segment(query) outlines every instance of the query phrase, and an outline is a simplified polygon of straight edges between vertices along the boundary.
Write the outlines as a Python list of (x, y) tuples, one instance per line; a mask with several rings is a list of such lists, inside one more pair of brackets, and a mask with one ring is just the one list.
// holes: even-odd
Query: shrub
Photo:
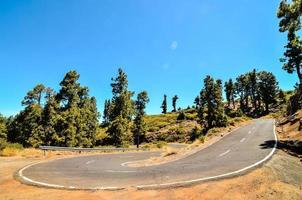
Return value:
[(163, 141), (159, 141), (155, 143), (157, 148), (162, 148), (167, 145), (167, 143)]
[(186, 120), (186, 116), (184, 112), (182, 111), (181, 111), (178, 116), (177, 119), (178, 120)]
[(201, 129), (198, 127), (196, 125), (190, 133), (190, 139), (188, 140), (192, 141), (195, 141), (202, 133), (201, 134)]
[(6, 140), (2, 139), (0, 139), (0, 151), (4, 149), (8, 144)]
[(204, 135), (202, 135), (198, 138), (201, 143), (204, 143), (206, 138)]
[(230, 117), (233, 118), (238, 117), (242, 117), (243, 115), (243, 111), (242, 113), (241, 109), (235, 110), (229, 109), (231, 108), (226, 108), (225, 110), (225, 114)]
[(2, 142), (0, 154), (2, 156), (14, 156), (23, 149), (23, 146), (21, 144), (15, 143), (5, 143), (5, 144)]

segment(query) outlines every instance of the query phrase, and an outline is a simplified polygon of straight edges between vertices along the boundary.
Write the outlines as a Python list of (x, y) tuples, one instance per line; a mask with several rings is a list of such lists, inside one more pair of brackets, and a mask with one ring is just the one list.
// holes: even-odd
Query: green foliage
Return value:
[(176, 94), (172, 99), (172, 104), (173, 108), (172, 112), (176, 112), (176, 105), (177, 101), (179, 98)]
[[(223, 127), (227, 125), (227, 119), (225, 115), (224, 114), (224, 107), (222, 99), (222, 85), (221, 80), (217, 80), (215, 81), (212, 77), (208, 76), (204, 79), (204, 86), (200, 94), (200, 110), (202, 110), (199, 115), (201, 121), (204, 119), (206, 120), (206, 129), (210, 129), (214, 127)], [(204, 117), (204, 111), (206, 111), (206, 114), (205, 119)]]
[(189, 140), (187, 132), (185, 128), (186, 127), (181, 126), (177, 126), (175, 127), (168, 130), (170, 131), (168, 131), (166, 136), (164, 135), (162, 135), (166, 137), (162, 138), (160, 139), (163, 140), (167, 142), (181, 142), (179, 143), (187, 142)]
[(113, 96), (110, 106), (110, 120), (108, 129), (108, 133), (111, 137), (112, 141), (116, 146), (120, 146), (131, 141), (131, 137), (129, 137), (130, 133), (130, 124), (132, 117), (134, 113), (134, 103), (131, 99), (134, 93), (128, 90), (128, 83), (127, 76), (123, 70), (119, 68), (118, 72), (118, 76), (116, 78), (112, 78), (112, 84), (111, 84)]
[(282, 89), (280, 89), (278, 93), (278, 99), (281, 104), (282, 104), (286, 103), (287, 99), (286, 101), (286, 95)]
[(188, 139), (192, 142), (201, 137), (202, 135), (202, 131), (200, 127), (195, 126), (193, 130), (191, 131), (190, 135), (190, 139)]
[[(272, 73), (264, 71), (258, 72), (255, 69), (250, 72), (240, 75), (236, 78), (235, 87), (235, 93), (239, 96), (240, 110), (244, 113), (248, 115), (256, 117), (262, 114), (265, 109), (267, 113), (271, 105), (276, 103), (278, 91), (278, 84), (275, 77)], [(230, 110), (226, 109), (226, 113), (230, 116), (240, 116)]]
[(285, 69), (288, 73), (292, 73), (296, 71), (300, 80), (300, 85), (302, 77), (301, 75), (302, 55), (302, 43), (301, 39), (299, 35), (299, 32), (301, 29), (302, 3), (302, 0), (294, 0), (292, 1), (282, 0), (278, 9), (277, 16), (280, 20), (279, 25), (279, 32), (286, 32), (287, 34), (288, 43), (285, 47), (285, 51), (284, 56), (281, 60), (284, 64), (283, 69)]
[(179, 112), (179, 113), (177, 117), (177, 120), (186, 120), (187, 119), (186, 115), (184, 111), (183, 111)]
[(36, 104), (41, 105), (41, 102), (43, 94), (46, 90), (45, 86), (43, 84), (39, 84), (37, 85), (32, 89), (34, 90), (29, 91), (22, 102), (22, 105), (26, 106), (30, 105), (34, 105)]
[(6, 149), (11, 149), (22, 150), (23, 148), (23, 146), (21, 144), (17, 143), (10, 143), (3, 139), (0, 139), (0, 155), (2, 155), (1, 151), (4, 151)]
[[(41, 145), (45, 145), (89, 147), (94, 146), (96, 130), (98, 126), (98, 114), (96, 106), (96, 101), (94, 97), (89, 97), (88, 92), (89, 94), (88, 88), (80, 86), (78, 82), (79, 76), (76, 71), (70, 71), (65, 76), (63, 80), (60, 84), (61, 88), (58, 94), (40, 84), (36, 86), (33, 90), (29, 91), (21, 103), (27, 107), (13, 118), (9, 124), (8, 131), (8, 140), (12, 142), (17, 142), (27, 147), (37, 147)], [(45, 105), (42, 107), (42, 97), (45, 97)]]
[(167, 95), (164, 95), (164, 99), (161, 106), (162, 110), (162, 113), (165, 114), (167, 113)]
[(264, 104), (265, 104), (265, 109), (267, 113), (268, 111), (270, 103), (271, 104), (276, 103), (276, 100), (278, 92), (278, 84), (275, 77), (272, 73), (263, 71), (261, 72), (259, 72), (259, 93)]
[(2, 139), (6, 140), (7, 136), (7, 123), (8, 123), (6, 118), (5, 117), (1, 115), (1, 112), (0, 115), (0, 139)]
[(234, 86), (233, 81), (234, 80), (230, 79), (226, 82), (225, 83), (224, 87), (225, 87), (226, 98), (228, 103), (228, 107), (230, 107), (232, 103), (233, 109), (235, 106), (235, 84)]
[(146, 105), (149, 101), (148, 95), (146, 91), (143, 91), (137, 95), (137, 99), (135, 102), (135, 115), (133, 127), (133, 136), (136, 144), (138, 148), (139, 146), (139, 144), (144, 140), (146, 131), (146, 124), (144, 118)]
[(302, 107), (302, 70), (301, 72), (302, 64), (302, 49), (301, 28), (302, 4), (302, 0), (291, 0), (293, 1), (282, 0), (280, 4), (278, 9), (277, 16), (280, 20), (279, 25), (279, 32), (287, 32), (287, 43), (285, 47), (284, 57), (279, 60), (284, 63), (282, 68), (290, 74), (296, 72), (299, 80), (299, 84), (296, 91), (295, 95), (290, 98), (288, 109), (288, 113), (292, 114)]
[(225, 110), (225, 114), (230, 117), (232, 118), (237, 117), (242, 117), (243, 115), (243, 111), (242, 113), (241, 109), (234, 110), (229, 108), (226, 108)]
[(162, 128), (170, 124), (178, 123), (177, 122), (177, 114), (175, 113), (167, 113), (169, 114), (153, 115), (149, 115), (145, 117), (146, 126), (147, 130), (147, 132), (152, 132), (157, 131)]
[(109, 99), (110, 100), (105, 100), (104, 106), (103, 117), (103, 126), (108, 126), (110, 122), (111, 105), (111, 100)]
[(202, 143), (204, 143), (206, 140), (206, 136), (204, 135), (200, 135), (198, 138), (198, 140)]
[(9, 126), (8, 141), (15, 143), (19, 143), (26, 147), (39, 145), (40, 142), (41, 144), (41, 136), (39, 133), (41, 121), (42, 107), (38, 105), (30, 105), (25, 108), (25, 109), (15, 116), (12, 122)]
[(160, 149), (167, 145), (167, 143), (163, 141), (159, 141), (155, 143), (156, 147)]
[(287, 103), (287, 109), (286, 107), (287, 113), (288, 115), (292, 115), (293, 114), (298, 110), (301, 108), (302, 100), (300, 99), (299, 86), (296, 85), (295, 88), (294, 92), (291, 94), (287, 96), (290, 96)]

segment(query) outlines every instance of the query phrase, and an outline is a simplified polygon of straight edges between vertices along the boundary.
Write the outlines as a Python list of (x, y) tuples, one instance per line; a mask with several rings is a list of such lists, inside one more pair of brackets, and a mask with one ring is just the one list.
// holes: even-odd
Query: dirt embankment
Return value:
[(302, 115), (302, 111), (300, 111), (291, 116), (285, 117), (281, 117), (276, 121), (278, 121), (277, 130), (279, 140), (278, 144), (278, 148), (288, 153), (301, 159), (302, 162), (302, 131), (300, 130), (299, 129), (301, 125)]

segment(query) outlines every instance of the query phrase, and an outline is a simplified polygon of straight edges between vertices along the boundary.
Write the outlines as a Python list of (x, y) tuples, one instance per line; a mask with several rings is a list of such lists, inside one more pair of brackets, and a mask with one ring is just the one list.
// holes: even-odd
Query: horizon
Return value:
[[(75, 70), (80, 74), (80, 85), (89, 87), (91, 96), (95, 96), (97, 100), (98, 111), (102, 114), (104, 101), (111, 97), (111, 78), (116, 76), (118, 67), (120, 67), (128, 74), (129, 89), (137, 93), (145, 89), (148, 93), (151, 100), (146, 109), (148, 114), (159, 114), (164, 93), (168, 96), (168, 110), (171, 111), (171, 100), (174, 95), (179, 95), (178, 107), (185, 108), (192, 105), (195, 97), (199, 94), (203, 84), (202, 79), (207, 75), (225, 81), (255, 68), (259, 71), (264, 70), (274, 73), (279, 83), (279, 87), (284, 90), (291, 90), (297, 81), (295, 74), (289, 75), (281, 68), (282, 64), (279, 60), (283, 54), (283, 48), (286, 43), (286, 35), (279, 33), (276, 12), (279, 2), (246, 1), (224, 2), (220, 0), (202, 2), (192, 1), (185, 3), (178, 1), (156, 2), (142, 1), (115, 2), (105, 1), (88, 1), (90, 3), (61, 1), (42, 2), (38, 1), (4, 1), (0, 6), (0, 31), (2, 36), (0, 40), (0, 69), (1, 77), (0, 82), (2, 94), (0, 100), (0, 113), (6, 116), (17, 114), (22, 108), (21, 102), (26, 93), (39, 83), (58, 91), (60, 82), (68, 71)], [(261, 20), (253, 17), (255, 15), (262, 16)], [(259, 2), (263, 5), (258, 7)]]

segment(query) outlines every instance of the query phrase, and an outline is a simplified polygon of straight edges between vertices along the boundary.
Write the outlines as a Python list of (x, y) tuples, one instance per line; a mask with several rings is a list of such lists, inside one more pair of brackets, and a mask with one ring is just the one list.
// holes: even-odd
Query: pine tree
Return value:
[(43, 143), (43, 130), (41, 126), (42, 114), (43, 108), (41, 105), (42, 98), (46, 95), (46, 89), (44, 85), (38, 84), (31, 90), (27, 94), (22, 101), (22, 105), (27, 107), (15, 116), (10, 124), (9, 128), (8, 139), (11, 142), (17, 142), (21, 144), (26, 147), (32, 146), (37, 147)]
[(161, 106), (162, 110), (162, 113), (165, 114), (167, 113), (167, 95), (164, 95), (164, 99)]
[[(207, 130), (214, 127), (219, 127), (226, 126), (227, 122), (227, 120), (224, 114), (224, 110), (222, 98), (222, 84), (221, 80), (219, 80), (215, 81), (212, 77), (208, 76), (204, 79), (204, 86), (201, 92), (200, 96), (201, 102), (200, 104), (204, 112), (204, 110), (206, 110), (206, 114), (205, 118), (207, 122), (207, 127), (205, 127)], [(199, 120), (203, 120), (203, 117)], [(206, 107), (206, 109), (203, 108)]]
[(269, 106), (274, 103), (276, 103), (276, 99), (278, 92), (278, 84), (276, 80), (276, 78), (272, 73), (264, 71), (260, 72), (259, 73), (259, 89), (261, 97), (262, 100), (265, 106), (265, 110), (268, 114), (269, 108)]
[(200, 105), (200, 98), (198, 95), (196, 98), (195, 96), (194, 102), (195, 108), (198, 109)]
[(258, 103), (260, 100), (260, 96), (257, 94), (259, 94), (258, 77), (257, 77), (258, 75), (255, 69), (253, 71), (248, 73), (247, 75), (248, 77), (248, 82), (250, 91), (250, 94), (249, 94), (254, 108), (257, 113), (258, 111)]
[(104, 106), (103, 117), (103, 124), (104, 126), (108, 126), (110, 121), (111, 104), (110, 98), (109, 100), (105, 100)]
[(47, 93), (46, 98), (46, 103), (42, 113), (42, 117), (43, 135), (43, 140), (44, 140), (43, 144), (47, 145), (56, 146), (64, 146), (64, 136), (59, 134), (61, 130), (60, 130), (58, 125), (58, 121), (60, 118), (60, 113), (59, 115), (60, 107), (58, 100), (57, 102), (56, 95), (57, 95), (52, 89), (48, 89), (46, 93)]
[(284, 58), (280, 60), (285, 63), (284, 64), (283, 68), (289, 73), (293, 73), (295, 70), (299, 78), (300, 86), (302, 85), (302, 74), (301, 70), (302, 64), (302, 41), (299, 35), (299, 31), (301, 30), (302, 3), (302, 0), (291, 0), (293, 1), (282, 0), (278, 9), (277, 16), (280, 20), (279, 27), (280, 27), (279, 32), (287, 32), (287, 36), (288, 42), (286, 46), (285, 45), (286, 50), (284, 54)]
[(301, 27), (302, 5), (302, 0), (293, 0), (289, 1), (285, 0), (282, 0), (280, 4), (278, 9), (277, 16), (280, 20), (279, 25), (279, 31), (283, 33), (286, 32), (287, 34), (287, 43), (285, 47), (284, 57), (279, 60), (284, 63), (282, 68), (286, 71), (291, 74), (296, 72), (299, 80), (299, 83), (294, 95), (289, 100), (288, 114), (292, 114), (302, 107), (302, 50)]
[(281, 89), (280, 89), (278, 94), (278, 98), (281, 104), (287, 103), (286, 102), (286, 97), (284, 91)]
[(172, 99), (172, 104), (173, 108), (172, 112), (176, 112), (177, 111), (176, 108), (176, 104), (178, 99), (179, 99), (177, 95), (175, 95)]
[(80, 75), (75, 71), (71, 71), (66, 74), (64, 78), (60, 84), (61, 88), (57, 96), (60, 106), (60, 118), (58, 121), (58, 125), (60, 129), (58, 136), (59, 141), (63, 141), (62, 145), (65, 145), (69, 147), (77, 146), (80, 147), (90, 147), (94, 145), (95, 141), (96, 128), (98, 125), (98, 113), (96, 107), (96, 102), (94, 97), (89, 97), (89, 91), (87, 87), (82, 87), (78, 81)]
[(34, 90), (29, 91), (22, 102), (22, 105), (25, 106), (37, 104), (40, 106), (41, 106), (41, 101), (43, 97), (43, 93), (44, 93), (46, 88), (45, 87), (43, 84), (39, 84), (37, 85), (32, 89)]
[(29, 105), (27, 107), (14, 117), (12, 123), (10, 123), (8, 135), (8, 141), (10, 142), (19, 143), (23, 145), (24, 147), (28, 147), (32, 146), (36, 147), (43, 143), (41, 137), (42, 133), (40, 128), (41, 120), (42, 108), (38, 105)]
[(143, 141), (146, 131), (146, 124), (144, 120), (145, 112), (146, 105), (149, 101), (148, 95), (146, 91), (143, 91), (137, 95), (137, 99), (135, 102), (135, 115), (133, 127), (133, 134), (135, 143), (137, 146), (137, 148), (139, 148), (139, 144)]
[(243, 111), (247, 111), (248, 107), (249, 100), (248, 102), (249, 96), (249, 89), (248, 78), (246, 74), (242, 74), (236, 78), (235, 89), (236, 87), (236, 93), (239, 97), (240, 105), (240, 109)]
[(228, 103), (228, 107), (230, 107), (232, 103), (232, 107), (235, 108), (235, 85), (233, 84), (233, 80), (231, 79), (229, 79), (227, 83), (226, 81), (224, 86), (225, 88), (226, 98)]
[(111, 137), (113, 142), (116, 146), (120, 146), (131, 141), (130, 132), (130, 124), (132, 117), (134, 113), (134, 104), (131, 99), (134, 93), (128, 90), (128, 83), (127, 76), (122, 69), (118, 69), (118, 75), (116, 78), (112, 78), (112, 82), (111, 84), (113, 96), (111, 103), (110, 116), (110, 123), (107, 132)]

